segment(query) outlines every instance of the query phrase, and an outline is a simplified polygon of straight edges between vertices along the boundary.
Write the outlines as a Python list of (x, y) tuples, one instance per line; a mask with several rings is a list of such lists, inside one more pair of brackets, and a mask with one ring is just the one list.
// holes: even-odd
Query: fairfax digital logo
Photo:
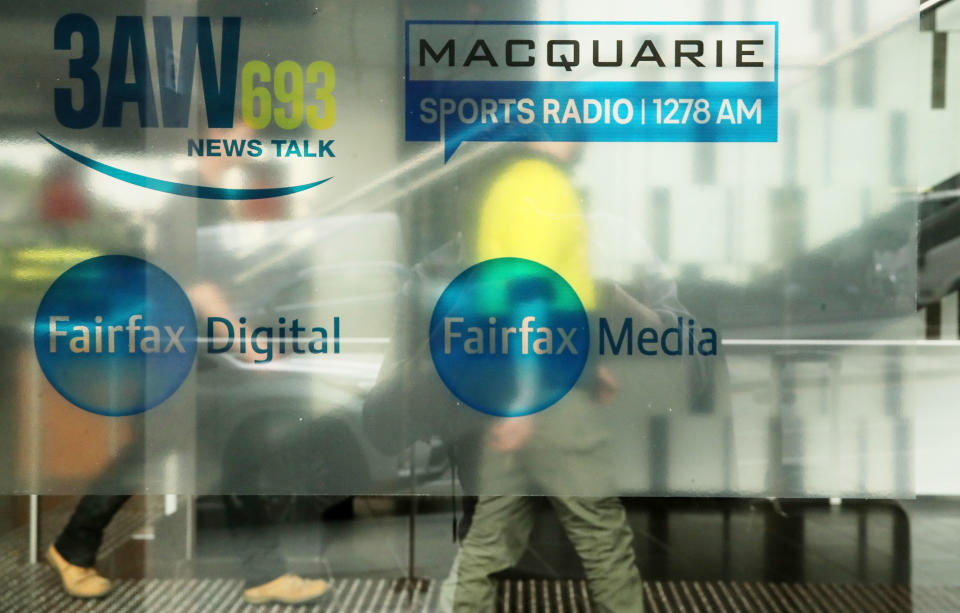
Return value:
[[(54, 88), (53, 105), (57, 123), (71, 130), (98, 128), (189, 129), (191, 116), (204, 115), (208, 130), (228, 130), (241, 127), (252, 133), (270, 128), (285, 131), (298, 130), (304, 125), (318, 131), (331, 129), (336, 121), (335, 70), (330, 62), (319, 60), (307, 62), (254, 59), (240, 65), (242, 17), (228, 17), (219, 20), (220, 40), (215, 42), (213, 21), (207, 16), (183, 17), (178, 25), (170, 16), (117, 16), (108, 29), (88, 14), (72, 13), (58, 18), (52, 33), (54, 56), (64, 62), (63, 86)], [(331, 176), (299, 185), (246, 188), (186, 184), (118, 168), (93, 159), (45, 135), (39, 134), (50, 145), (83, 165), (111, 177), (138, 186), (167, 193), (198, 198), (232, 200), (270, 198), (297, 193), (327, 182)], [(218, 157), (335, 158), (332, 139), (255, 138), (186, 138), (182, 150), (189, 157)], [(195, 66), (199, 66), (202, 99), (194, 103)], [(102, 30), (113, 31), (110, 45), (100, 43)], [(127, 108), (136, 110), (136, 125), (130, 125), (131, 114)], [(240, 118), (235, 110), (238, 89), (240, 97)], [(179, 35), (179, 48), (174, 48), (175, 35)], [(150, 30), (153, 46), (147, 44)]]
[[(433, 362), (442, 381), (457, 398), (474, 409), (493, 416), (512, 417), (539, 412), (559, 402), (577, 385), (587, 365), (592, 349), (589, 317), (577, 293), (563, 277), (544, 265), (523, 258), (497, 258), (478, 263), (458, 275), (446, 288), (436, 303), (430, 322), (429, 341)], [(708, 327), (698, 328), (692, 319), (678, 318), (677, 325), (660, 328), (637, 325), (630, 316), (614, 321), (600, 315), (597, 320), (597, 356), (716, 356), (719, 339), (716, 330)]]
[(109, 254), (80, 262), (58, 277), (42, 298), (34, 322), (34, 344), (39, 364), (50, 384), (67, 400), (86, 411), (109, 416), (122, 416), (140, 413), (160, 405), (180, 388), (191, 370), (199, 346), (209, 354), (233, 352), (257, 365), (271, 362), (277, 354), (339, 354), (341, 350), (341, 318), (334, 316), (329, 326), (304, 326), (299, 319), (278, 318), (277, 326), (247, 326), (246, 317), (207, 316), (205, 338), (199, 338), (195, 312), (185, 292), (171, 276), (158, 267), (139, 258)]

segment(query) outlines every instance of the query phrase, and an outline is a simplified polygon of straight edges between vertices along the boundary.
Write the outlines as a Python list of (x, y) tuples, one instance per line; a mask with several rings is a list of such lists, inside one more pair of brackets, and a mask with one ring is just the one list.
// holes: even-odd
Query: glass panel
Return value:
[[(902, 2), (852, 10), (860, 25), (847, 31), (825, 26), (840, 14), (824, 3), (760, 6), (648, 7), (641, 20), (623, 3), (394, 4), (316, 7), (205, 3), (173, 9), (149, 2), (117, 12), (107, 4), (77, 10), (58, 3), (10, 8), (0, 42), (11, 69), (1, 107), (0, 178), (5, 189), (1, 248), (7, 442), (0, 491), (15, 493), (338, 494), (459, 491), (470, 494), (791, 496), (911, 496), (914, 491), (913, 417), (926, 403), (925, 376), (956, 358), (953, 345), (926, 345), (917, 309), (917, 219), (935, 199), (917, 194), (949, 177), (957, 164), (947, 114), (930, 108), (929, 33), (918, 28), (915, 5)], [(919, 277), (920, 299), (933, 302), (954, 288), (952, 276), (933, 272), (934, 252)]]

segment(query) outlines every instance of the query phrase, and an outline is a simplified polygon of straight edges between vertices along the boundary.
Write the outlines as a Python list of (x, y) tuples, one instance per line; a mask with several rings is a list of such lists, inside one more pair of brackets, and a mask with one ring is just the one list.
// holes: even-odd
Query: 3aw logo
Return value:
[(109, 255), (86, 260), (65, 271), (46, 292), (37, 311), (34, 330), (35, 349), (41, 368), (53, 387), (72, 403), (90, 412), (111, 416), (133, 415), (155, 407), (170, 397), (181, 385), (189, 373), (196, 353), (197, 329), (194, 312), (186, 295), (176, 281), (160, 268), (141, 259), (127, 256)]
[[(216, 28), (210, 16), (189, 16), (175, 20), (170, 16), (117, 15), (111, 27), (81, 12), (60, 16), (53, 29), (53, 57), (64, 62), (64, 71), (52, 93), (56, 122), (72, 131), (100, 127), (110, 129), (129, 127), (134, 107), (139, 129), (181, 129), (190, 127), (190, 117), (204, 115), (208, 129), (225, 130), (241, 127), (235, 119), (238, 109), (244, 125), (256, 138), (219, 133), (219, 137), (187, 138), (182, 150), (190, 157), (258, 158), (272, 155), (278, 158), (335, 158), (332, 138), (276, 138), (274, 131), (263, 137), (259, 131), (273, 128), (298, 137), (304, 124), (313, 132), (332, 129), (336, 121), (335, 74), (334, 65), (324, 60), (302, 61), (287, 59), (271, 64), (256, 58), (241, 64), (241, 16), (223, 17)], [(170, 194), (204, 199), (235, 200), (271, 198), (295, 194), (325, 183), (330, 177), (295, 185), (250, 188), (189, 184), (146, 175), (115, 167), (91, 158), (39, 132), (39, 136), (62, 153), (93, 170), (133, 185)], [(201, 95), (194, 95), (194, 83), (198, 65)], [(101, 41), (101, 33), (112, 34), (112, 42)]]
[(590, 346), (588, 318), (576, 292), (561, 276), (549, 268), (533, 261), (519, 258), (498, 258), (479, 263), (466, 270), (453, 280), (441, 295), (432, 314), (429, 339), (432, 357), (438, 374), (454, 395), (474, 409), (495, 416), (518, 416), (538, 412), (554, 404), (569, 392), (577, 382), (585, 366)]

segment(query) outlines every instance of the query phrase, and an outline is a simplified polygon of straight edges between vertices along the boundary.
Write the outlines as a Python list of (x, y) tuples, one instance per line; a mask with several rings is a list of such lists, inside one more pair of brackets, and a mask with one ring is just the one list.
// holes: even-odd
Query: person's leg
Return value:
[(103, 538), (105, 528), (123, 504), (129, 499), (130, 495), (86, 495), (78, 504), (67, 525), (55, 542), (48, 547), (46, 554), (47, 560), (58, 574), (65, 591), (72, 596), (83, 598), (98, 598), (106, 595), (111, 590), (111, 582), (98, 574), (93, 567)]
[(617, 612), (643, 612), (643, 597), (641, 581), (633, 550), (633, 535), (626, 518), (626, 513), (619, 498), (588, 498), (558, 497), (550, 499), (568, 536), (576, 549), (586, 572), (590, 594), (596, 611)]
[(462, 513), (457, 526), (456, 539), (461, 542), (466, 538), (472, 523), (478, 500), (478, 496), (462, 496)]
[(529, 501), (521, 497), (480, 497), (477, 501), (470, 528), (462, 543), (450, 575), (442, 588), (442, 597), (446, 602), (446, 606), (457, 613), (476, 612), (487, 613), (495, 608), (495, 586), (489, 575), (514, 566), (525, 550), (534, 521), (533, 512)]
[(234, 539), (240, 546), (239, 556), (242, 562), (246, 588), (264, 584), (286, 573), (287, 566), (285, 558), (280, 555), (276, 521), (270, 514), (266, 498), (258, 495), (227, 496), (228, 509), (227, 522)]
[[(100, 473), (88, 487), (87, 492), (112, 492), (105, 495), (92, 493), (84, 495), (74, 510), (69, 521), (54, 543), (55, 550), (70, 564), (86, 568), (94, 565), (107, 525), (131, 496), (130, 492), (142, 490), (142, 473), (145, 455), (143, 435), (137, 431), (134, 439), (119, 451), (104, 471)], [(113, 492), (126, 492), (120, 495)]]
[(278, 529), (280, 523), (271, 511), (268, 497), (259, 495), (228, 496), (229, 501), (234, 503), (228, 516), (228, 522), (242, 548), (241, 555), (245, 580), (244, 601), (255, 604), (277, 603), (298, 604), (314, 600), (326, 594), (329, 586), (326, 581), (319, 579), (307, 579), (288, 573), (286, 559), (281, 553)]
[(130, 495), (85, 495), (75, 509), (67, 525), (53, 544), (57, 551), (68, 563), (82, 567), (93, 567), (98, 553), (106, 527), (122, 506), (130, 497)]

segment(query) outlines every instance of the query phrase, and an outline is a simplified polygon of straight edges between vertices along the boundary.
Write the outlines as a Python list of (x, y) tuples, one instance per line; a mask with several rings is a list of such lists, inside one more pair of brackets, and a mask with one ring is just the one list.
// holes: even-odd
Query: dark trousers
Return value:
[[(269, 515), (263, 496), (230, 496), (232, 503), (227, 522), (239, 547), (245, 579), (248, 587), (262, 584), (286, 572), (285, 560), (279, 552), (279, 542), (276, 531), (272, 526), (275, 522)], [(56, 549), (64, 559), (72, 564), (83, 567), (94, 566), (106, 527), (131, 495), (86, 495), (79, 502), (66, 526), (55, 542)]]
[(271, 516), (265, 497), (254, 495), (236, 495), (223, 497), (228, 509), (226, 520), (233, 542), (240, 548), (237, 554), (241, 559), (246, 587), (251, 587), (263, 584), (285, 573), (287, 567), (285, 558), (281, 555), (279, 537), (277, 531), (277, 519)]
[(56, 549), (64, 559), (72, 564), (83, 567), (93, 567), (106, 527), (125, 502), (129, 499), (131, 495), (85, 495), (75, 509), (67, 525), (55, 542)]

